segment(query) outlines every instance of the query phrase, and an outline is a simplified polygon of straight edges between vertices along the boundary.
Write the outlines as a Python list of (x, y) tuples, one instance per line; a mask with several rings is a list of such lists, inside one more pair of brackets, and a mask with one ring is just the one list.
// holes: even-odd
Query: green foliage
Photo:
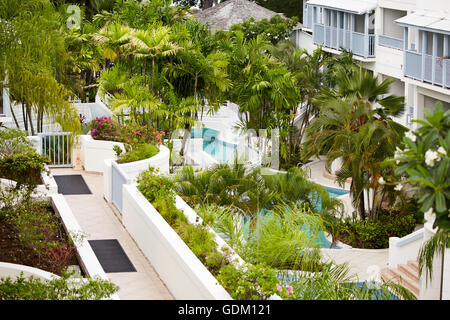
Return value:
[(69, 272), (64, 272), (61, 278), (54, 279), (47, 281), (32, 277), (26, 278), (22, 275), (13, 280), (10, 278), (0, 278), (0, 300), (94, 300), (107, 299), (113, 294), (119, 290), (118, 286), (109, 281), (98, 279), (84, 279), (74, 278)]
[(254, 300), (267, 299), (272, 295), (276, 293), (276, 285), (278, 281), (275, 270), (263, 264), (254, 265), (252, 264), (246, 264), (241, 266), (227, 265), (222, 268), (217, 278), (224, 286), (230, 294), (233, 299), (240, 300)]
[[(381, 165), (385, 158), (393, 155), (395, 150), (399, 146), (403, 134), (406, 128), (393, 121), (391, 117), (396, 116), (403, 111), (404, 107), (403, 97), (391, 96), (381, 97), (389, 93), (389, 87), (392, 82), (388, 80), (378, 83), (376, 77), (364, 70), (358, 69), (349, 74), (342, 68), (338, 68), (337, 85), (336, 89), (323, 92), (319, 98), (322, 104), (319, 115), (312, 122), (306, 131), (307, 137), (303, 144), (303, 157), (305, 161), (314, 156), (323, 155), (327, 156), (326, 168), (329, 170), (334, 160), (342, 160), (341, 168), (336, 171), (337, 181), (343, 185), (348, 178), (352, 179), (350, 190), (354, 206), (362, 218), (376, 219), (383, 203), (384, 192), (392, 195), (392, 190), (384, 188), (382, 184), (378, 183), (379, 177), (390, 171)], [(364, 192), (373, 192), (374, 196), (371, 202), (367, 203), (364, 198)], [(377, 104), (383, 105), (383, 109), (376, 107)]]
[(261, 34), (265, 36), (272, 44), (275, 44), (281, 40), (288, 40), (294, 28), (298, 22), (298, 18), (283, 18), (279, 15), (276, 15), (269, 20), (265, 19), (256, 22), (254, 18), (251, 18), (240, 24), (233, 25), (230, 29), (231, 32), (240, 31), (244, 33), (244, 37), (248, 40), (255, 38)]
[(159, 153), (159, 148), (152, 144), (136, 144), (134, 145), (133, 145), (130, 151), (120, 154), (119, 154), (117, 159), (117, 163), (127, 163), (141, 160), (150, 158), (154, 156)]
[(428, 212), (431, 216), (435, 213), (434, 226), (444, 229), (450, 229), (450, 220), (449, 216), (450, 208), (450, 194), (449, 190), (450, 182), (450, 160), (449, 156), (450, 148), (450, 111), (444, 112), (443, 107), (441, 103), (437, 103), (433, 113), (425, 109), (426, 120), (414, 120), (422, 126), (414, 132), (408, 132), (403, 138), (402, 149), (398, 149), (394, 158), (386, 161), (386, 165), (394, 165), (397, 176), (406, 176), (406, 181), (400, 183), (410, 183), (417, 194), (418, 202), (420, 205), (420, 211), (424, 213)]
[(352, 221), (348, 219), (339, 222), (336, 226), (338, 239), (347, 244), (357, 248), (376, 249), (389, 248), (389, 237), (403, 237), (411, 233), (414, 229), (416, 222), (414, 215), (412, 214), (402, 216), (395, 212), (390, 214), (386, 212), (376, 220), (362, 220)]
[(177, 178), (179, 194), (193, 206), (214, 204), (233, 207), (254, 218), (262, 208), (270, 210), (278, 205), (287, 204), (294, 204), (301, 201), (307, 204), (312, 211), (317, 211), (318, 201), (322, 202), (321, 212), (323, 216), (338, 214), (340, 204), (339, 200), (330, 198), (326, 190), (317, 184), (308, 180), (303, 170), (299, 168), (293, 168), (286, 173), (281, 173), (274, 175), (264, 175), (259, 168), (248, 170), (241, 164), (235, 163), (231, 165), (227, 164), (219, 165), (196, 174), (191, 167), (185, 166)]
[(1, 158), (15, 154), (19, 154), (30, 153), (35, 151), (30, 140), (27, 137), (27, 133), (19, 129), (7, 128), (0, 130), (0, 139), (2, 142), (0, 145), (0, 158)]
[(155, 169), (150, 167), (149, 169), (144, 171), (138, 176), (137, 181), (139, 191), (144, 195), (147, 199), (151, 203), (160, 198), (166, 198), (173, 203), (175, 200), (175, 193), (174, 191), (176, 186), (174, 181), (170, 178), (165, 176), (156, 174)]
[(192, 251), (207, 268), (214, 275), (218, 274), (222, 267), (230, 263), (227, 250), (220, 252), (211, 232), (208, 229), (206, 225), (200, 224), (189, 224), (183, 212), (175, 207), (175, 183), (169, 178), (155, 174), (153, 169), (151, 168), (141, 173), (137, 180), (139, 191), (152, 203), (155, 208), (172, 228), (176, 231), (181, 238)]
[(17, 182), (17, 189), (23, 185), (32, 190), (38, 185), (42, 183), (41, 179), (41, 175), (45, 170), (44, 164), (49, 163), (49, 160), (47, 156), (40, 155), (36, 153), (29, 153), (25, 154), (14, 154), (6, 157), (0, 158), (0, 177), (15, 181)]

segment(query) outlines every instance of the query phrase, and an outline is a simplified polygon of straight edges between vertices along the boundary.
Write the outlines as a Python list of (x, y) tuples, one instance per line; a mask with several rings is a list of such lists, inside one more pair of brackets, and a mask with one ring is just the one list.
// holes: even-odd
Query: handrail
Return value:
[(412, 242), (420, 239), (423, 238), (424, 232), (424, 228), (422, 228), (404, 237), (400, 238), (400, 240), (395, 243), (397, 244), (394, 244), (398, 247), (401, 247), (406, 245)]

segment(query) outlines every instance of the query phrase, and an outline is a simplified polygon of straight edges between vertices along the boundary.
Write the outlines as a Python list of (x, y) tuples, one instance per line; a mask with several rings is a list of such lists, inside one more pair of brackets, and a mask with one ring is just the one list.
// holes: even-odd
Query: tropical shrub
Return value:
[(32, 190), (39, 184), (43, 183), (40, 175), (45, 171), (45, 165), (50, 162), (49, 157), (35, 153), (31, 153), (21, 154), (19, 153), (0, 158), (0, 177), (16, 181), (17, 183), (16, 187), (19, 188), (24, 186)]
[(217, 275), (221, 267), (230, 263), (228, 256), (230, 254), (225, 250), (219, 251), (218, 246), (214, 239), (212, 234), (207, 228), (205, 224), (189, 224), (183, 212), (175, 207), (175, 183), (170, 178), (155, 174), (154, 168), (151, 168), (141, 173), (137, 180), (139, 190), (161, 215), (205, 266), (213, 275)]
[(233, 299), (242, 300), (254, 300), (267, 299), (278, 291), (276, 286), (278, 282), (275, 270), (262, 264), (256, 265), (247, 264), (240, 266), (229, 265), (225, 266), (221, 269), (217, 278), (224, 286), (230, 294)]
[[(127, 163), (141, 160), (150, 158), (159, 153), (159, 148), (152, 144), (146, 144), (142, 143), (140, 144), (132, 145), (130, 149), (127, 152), (123, 153), (121, 152), (118, 154), (117, 163)], [(122, 151), (120, 148), (118, 149)]]
[(389, 248), (389, 237), (403, 237), (411, 233), (415, 229), (416, 221), (414, 214), (410, 214), (402, 216), (395, 212), (391, 213), (384, 211), (377, 220), (359, 220), (353, 221), (348, 218), (337, 223), (336, 228), (337, 237), (340, 241), (357, 248), (376, 249)]
[(47, 281), (32, 277), (26, 278), (22, 275), (13, 280), (10, 278), (0, 278), (0, 300), (95, 300), (106, 299), (119, 290), (117, 285), (109, 281), (98, 279), (87, 278), (80, 281), (76, 278), (72, 278), (72, 273), (64, 272), (60, 278)]
[(0, 158), (1, 158), (15, 154), (20, 154), (31, 153), (35, 151), (31, 142), (27, 137), (27, 133), (19, 129), (7, 128), (0, 130), (0, 141), (3, 141), (0, 145)]
[(0, 145), (0, 178), (12, 180), (17, 182), (16, 189), (18, 189), (24, 186), (31, 192), (37, 185), (42, 183), (41, 179), (41, 175), (45, 170), (45, 164), (48, 164), (50, 161), (47, 156), (38, 154), (32, 144), (27, 138), (26, 132), (16, 129), (2, 129), (0, 132), (0, 139), (2, 142)]
[(449, 215), (450, 205), (450, 194), (449, 190), (450, 182), (450, 159), (448, 154), (450, 151), (450, 111), (443, 112), (443, 107), (441, 103), (437, 103), (433, 113), (425, 109), (425, 120), (412, 120), (422, 125), (414, 132), (407, 132), (403, 138), (402, 148), (398, 148), (393, 159), (386, 161), (386, 165), (394, 165), (397, 177), (404, 176), (405, 180), (386, 182), (402, 186), (407, 184), (411, 185), (411, 190), (417, 194), (418, 203), (422, 212), (434, 217), (434, 227), (438, 227), (444, 229), (450, 229), (450, 219)]
[(240, 24), (233, 25), (230, 29), (231, 32), (238, 31), (238, 30), (243, 32), (246, 39), (248, 40), (256, 38), (258, 35), (262, 34), (273, 44), (275, 44), (281, 40), (289, 39), (293, 29), (298, 23), (298, 19), (294, 17), (295, 18), (283, 18), (279, 15), (276, 15), (269, 20), (265, 19), (256, 22), (254, 18), (251, 18)]

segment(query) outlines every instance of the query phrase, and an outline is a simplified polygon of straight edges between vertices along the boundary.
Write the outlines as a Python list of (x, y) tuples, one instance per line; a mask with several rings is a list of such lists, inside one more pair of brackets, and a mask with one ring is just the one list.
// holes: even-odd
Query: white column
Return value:
[(350, 50), (353, 51), (353, 36), (355, 28), (355, 15), (353, 14), (351, 14), (350, 27)]
[(367, 13), (365, 14), (364, 31), (364, 56), (367, 57), (369, 53), (369, 13)]
[[(446, 68), (447, 70), (447, 59), (443, 59), (442, 62), (442, 77), (443, 85), (442, 85), (445, 89), (447, 79), (446, 74), (447, 76)], [(449, 56), (449, 37), (448, 35), (444, 35), (444, 42), (443, 53), (443, 57)]]
[(339, 46), (340, 40), (340, 31), (341, 17), (341, 13), (338, 11), (336, 11), (337, 17), (336, 34), (337, 32), (336, 39), (336, 49), (339, 49), (340, 45)]
[(433, 33), (433, 37), (432, 56), (432, 75), (431, 80), (432, 78), (432, 84), (436, 83), (435, 82), (436, 70), (437, 50), (437, 33)]
[(408, 28), (406, 27), (404, 27), (403, 51), (403, 73), (405, 76), (406, 72), (406, 52), (408, 49)]
[(327, 45), (332, 48), (333, 48), (332, 44), (333, 44), (333, 37), (335, 37), (335, 36), (333, 31), (334, 27), (335, 15), (335, 11), (333, 10), (330, 11), (331, 16), (330, 25), (330, 43)]
[(422, 57), (421, 76), (421, 80), (424, 81), (425, 75), (425, 57), (428, 44), (427, 41), (428, 35), (427, 31), (422, 31)]
[(344, 17), (344, 21), (343, 36), (343, 47), (347, 49), (348, 49), (346, 44), (347, 40), (348, 21), (348, 13), (346, 12), (343, 13)]

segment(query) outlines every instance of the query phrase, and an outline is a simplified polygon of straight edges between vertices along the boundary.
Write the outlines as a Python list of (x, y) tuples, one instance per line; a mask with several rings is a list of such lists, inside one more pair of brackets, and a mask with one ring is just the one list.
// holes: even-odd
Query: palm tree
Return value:
[[(217, 51), (212, 52), (205, 56), (196, 46), (189, 48), (185, 48), (179, 52), (174, 62), (167, 64), (163, 72), (168, 75), (169, 80), (172, 84), (176, 84), (175, 89), (180, 96), (188, 97), (191, 96), (195, 99), (197, 108), (194, 109), (203, 111), (204, 105), (207, 103), (210, 107), (217, 108), (225, 100), (223, 95), (231, 86), (231, 81), (228, 76), (226, 69), (228, 64), (228, 58), (223, 52)], [(183, 155), (186, 141), (190, 133), (191, 124), (186, 123), (184, 136), (180, 154)], [(190, 114), (193, 119), (197, 119), (199, 113), (195, 112)]]
[(96, 33), (93, 34), (92, 38), (102, 49), (102, 54), (105, 59), (106, 57), (106, 69), (109, 69), (111, 65), (111, 62), (120, 62), (121, 58), (126, 52), (125, 45), (129, 43), (130, 39), (130, 34), (132, 29), (127, 26), (116, 22), (107, 24)]
[(150, 112), (157, 112), (158, 116), (162, 116), (166, 114), (165, 110), (157, 107), (161, 106), (161, 101), (151, 92), (147, 86), (142, 84), (141, 78), (136, 76), (131, 80), (126, 82), (121, 86), (122, 92), (114, 94), (110, 107), (116, 114), (121, 113), (125, 109), (130, 108), (130, 112), (133, 116), (133, 122), (138, 122), (138, 112), (141, 107), (143, 109), (142, 116), (145, 123), (145, 109), (147, 106)]

